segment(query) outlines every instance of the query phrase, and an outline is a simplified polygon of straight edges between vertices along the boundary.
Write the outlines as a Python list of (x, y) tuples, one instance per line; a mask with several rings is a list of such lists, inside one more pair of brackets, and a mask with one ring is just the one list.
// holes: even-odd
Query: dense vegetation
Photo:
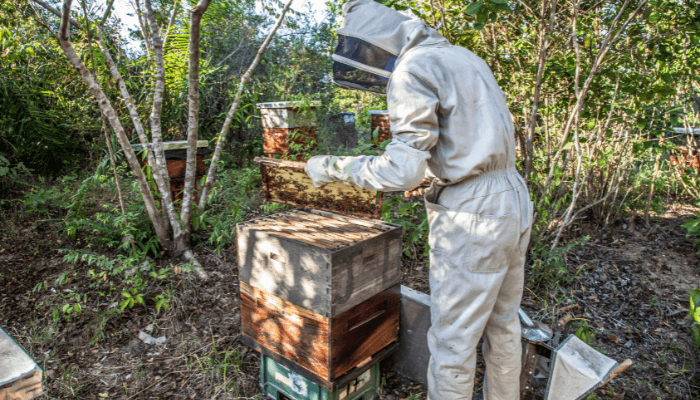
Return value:
[[(520, 172), (526, 177), (535, 203), (536, 218), (529, 259), (528, 288), (547, 308), (558, 302), (563, 288), (579, 274), (567, 262), (566, 254), (601, 230), (612, 234), (642, 221), (650, 236), (656, 219), (674, 203), (694, 207), (700, 194), (700, 168), (691, 162), (700, 150), (693, 129), (700, 129), (700, 4), (692, 0), (538, 1), (478, 0), (391, 0), (383, 3), (424, 20), (455, 44), (471, 50), (488, 62), (505, 93), (516, 125)], [(132, 309), (160, 315), (181, 303), (175, 288), (189, 265), (170, 258), (146, 214), (147, 207), (113, 131), (103, 121), (94, 98), (57, 43), (61, 19), (33, 1), (11, 0), (0, 2), (0, 215), (7, 225), (2, 235), (4, 246), (23, 237), (26, 225), (53, 235), (25, 248), (38, 259), (57, 241), (65, 265), (54, 282), (41, 278), (30, 292), (51, 297), (42, 306), (56, 326), (89, 325), (90, 345), (105, 340), (109, 325)], [(260, 174), (251, 159), (263, 153), (257, 102), (288, 100), (320, 101), (318, 112), (319, 130), (330, 135), (329, 119), (341, 111), (355, 112), (361, 139), (358, 147), (341, 152), (374, 153), (367, 110), (387, 107), (382, 97), (336, 88), (328, 78), (342, 1), (331, 1), (321, 23), (306, 13), (289, 12), (241, 95), (206, 208), (194, 206), (192, 244), (220, 256), (235, 253), (234, 224), (257, 214), (277, 212), (285, 207), (260, 200)], [(202, 17), (199, 67), (199, 138), (215, 144), (242, 77), (278, 17), (282, 4), (275, 1), (213, 0)], [(190, 9), (177, 11), (182, 1), (153, 0), (154, 19), (163, 34), (164, 89), (160, 122), (163, 140), (186, 140), (189, 132)], [(119, 20), (109, 16), (104, 25), (105, 41), (145, 126), (152, 111), (159, 63), (149, 29), (136, 29), (123, 38)], [(82, 0), (73, 6), (72, 18), (84, 28), (70, 27), (72, 44), (112, 104), (132, 143), (138, 143), (137, 129), (95, 39), (105, 8), (104, 1)], [(405, 257), (412, 271), (426, 264), (427, 223), (421, 202), (395, 197), (384, 200), (383, 218), (404, 226)], [(697, 324), (684, 332), (700, 346), (698, 292), (692, 291), (690, 309)], [(687, 234), (700, 239), (700, 213), (684, 224)], [(141, 25), (148, 26), (143, 0), (134, 0)], [(232, 351), (216, 359), (235, 357), (240, 368), (244, 355)], [(70, 291), (51, 294), (49, 289), (70, 283)], [(0, 286), (12, 278), (0, 267)], [(150, 186), (158, 199), (155, 181), (146, 169)], [(109, 158), (108, 141), (115, 157), (114, 167)], [(319, 152), (330, 151), (322, 139)], [(62, 1), (47, 1), (60, 10)], [(224, 384), (224, 393), (239, 393)]]

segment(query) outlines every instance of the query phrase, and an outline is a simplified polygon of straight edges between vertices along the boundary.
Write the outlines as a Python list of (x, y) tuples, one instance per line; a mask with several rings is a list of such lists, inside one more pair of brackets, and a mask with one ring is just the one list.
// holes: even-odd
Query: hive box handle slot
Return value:
[[(381, 310), (371, 316), (363, 321), (359, 323), (354, 324), (354, 325), (350, 324), (350, 329), (349, 327), (348, 331), (351, 331), (363, 325), (364, 325), (377, 318), (386, 312), (386, 310)], [(350, 321), (353, 322), (355, 321)]]

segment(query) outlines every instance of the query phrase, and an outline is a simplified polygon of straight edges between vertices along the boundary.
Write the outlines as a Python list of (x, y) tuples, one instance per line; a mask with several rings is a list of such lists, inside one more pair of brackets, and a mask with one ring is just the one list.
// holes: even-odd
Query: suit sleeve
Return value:
[[(393, 135), (393, 141), (388, 145), (384, 154), (380, 156), (367, 156), (353, 157), (340, 161), (335, 169), (336, 173), (341, 171), (359, 186), (373, 190), (390, 191), (403, 191), (413, 189), (421, 183), (425, 176), (431, 149), (437, 142), (439, 134), (439, 125), (437, 111), (439, 103), (438, 94), (413, 74), (403, 71), (392, 74), (387, 99)], [(340, 176), (333, 179), (342, 180)]]

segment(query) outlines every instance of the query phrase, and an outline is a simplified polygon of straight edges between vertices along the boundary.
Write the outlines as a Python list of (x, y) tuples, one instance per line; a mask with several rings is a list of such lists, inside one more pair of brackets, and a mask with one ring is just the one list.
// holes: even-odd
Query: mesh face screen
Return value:
[(340, 35), (338, 35), (338, 43), (334, 53), (336, 54), (368, 66), (392, 72), (397, 57), (389, 52), (363, 40), (357, 38)]
[(358, 69), (336, 61), (333, 65), (333, 79), (336, 84), (349, 88), (363, 90), (373, 92), (384, 95), (386, 94), (386, 87), (388, 82), (387, 78), (365, 71)]
[[(361, 39), (342, 35), (338, 35), (338, 43), (334, 54), (349, 59), (357, 63), (377, 69), (386, 71), (390, 74), (393, 70), (397, 57), (389, 52)], [(386, 94), (386, 87), (388, 82), (388, 78), (343, 63), (335, 60), (333, 67), (333, 77), (336, 84), (349, 88), (363, 90), (377, 93), (382, 95)]]

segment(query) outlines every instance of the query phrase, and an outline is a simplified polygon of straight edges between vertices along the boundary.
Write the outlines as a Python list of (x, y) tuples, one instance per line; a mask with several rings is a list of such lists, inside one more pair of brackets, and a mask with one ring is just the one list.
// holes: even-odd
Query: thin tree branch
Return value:
[(557, 0), (552, 0), (550, 8), (550, 16), (548, 25), (545, 26), (544, 17), (548, 0), (542, 0), (542, 28), (540, 32), (540, 53), (538, 59), (538, 68), (535, 87), (533, 103), (528, 125), (527, 139), (525, 151), (526, 158), (525, 167), (525, 181), (529, 180), (532, 168), (532, 163), (534, 147), (534, 134), (536, 126), (536, 117), (540, 99), (543, 76), (547, 57), (547, 53), (549, 45), (549, 37), (553, 28), (557, 4)]
[[(39, 5), (48, 11), (62, 19), (63, 15), (59, 10), (41, 0), (31, 0), (35, 3)], [(69, 20), (70, 24), (77, 28), (82, 28), (81, 24), (75, 20), (71, 18)]]
[(102, 27), (103, 27), (105, 23), (111, 12), (114, 1), (115, 0), (109, 0), (103, 17), (100, 22), (99, 26)]
[[(616, 34), (613, 33), (619, 20), (629, 4), (630, 0), (626, 0), (617, 16), (612, 23), (601, 47), (592, 65), (588, 76), (578, 97), (575, 105), (567, 121), (559, 147), (563, 148), (566, 143), (572, 125), (577, 116), (582, 110), (588, 90), (606, 54), (614, 42), (611, 38), (615, 38), (615, 41), (619, 36), (620, 32), (624, 31), (629, 23), (639, 12), (648, 0), (643, 0), (634, 12), (632, 12), (626, 21), (620, 28)], [(550, 170), (542, 190), (543, 198), (551, 183), (555, 168), (558, 164), (558, 162), (563, 153), (560, 148), (554, 156)]]
[[(102, 123), (102, 129), (110, 160), (117, 190), (120, 207), (122, 215), (126, 215), (125, 208), (121, 186), (117, 171), (116, 164), (106, 123), (105, 117), (100, 111), (100, 115)], [(90, 29), (88, 12), (86, 2), (85, 0), (81, 0), (81, 5), (83, 10), (85, 21), (85, 28), (87, 33), (89, 54), (91, 63), (93, 76), (97, 76), (96, 71), (96, 67), (92, 47), (92, 34)], [(136, 250), (134, 242), (132, 238), (128, 238), (133, 250)], [(129, 228), (129, 222), (125, 220), (125, 226)]]
[(165, 34), (163, 40), (163, 49), (165, 49), (167, 44), (172, 27), (174, 24), (179, 8), (180, 1), (176, 0), (174, 4)]
[(202, 190), (199, 203), (199, 209), (203, 211), (205, 208), (208, 195), (213, 185), (214, 177), (217, 167), (217, 163), (219, 159), (234, 115), (238, 107), (245, 86), (252, 76), (252, 73), (260, 62), (265, 51), (282, 22), (286, 14), (294, 0), (289, 0), (284, 7), (275, 25), (262, 44), (257, 53), (255, 58), (247, 70), (242, 76), (233, 103), (230, 108), (218, 137), (216, 146), (207, 175), (206, 182)]
[[(146, 11), (145, 17), (150, 27), (150, 36), (153, 42), (153, 50), (156, 63), (156, 75), (154, 87), (152, 110), (149, 118), (151, 129), (151, 138), (155, 162), (152, 166), (152, 170), (154, 177), (157, 173), (165, 183), (169, 181), (165, 157), (164, 156), (163, 143), (161, 131), (161, 115), (164, 91), (165, 89), (165, 70), (163, 56), (163, 48), (159, 30), (150, 0), (144, 0)], [(163, 206), (170, 221), (174, 241), (177, 247), (178, 241), (183, 232), (177, 218), (177, 214), (174, 208), (170, 188), (165, 186), (160, 188)]]

